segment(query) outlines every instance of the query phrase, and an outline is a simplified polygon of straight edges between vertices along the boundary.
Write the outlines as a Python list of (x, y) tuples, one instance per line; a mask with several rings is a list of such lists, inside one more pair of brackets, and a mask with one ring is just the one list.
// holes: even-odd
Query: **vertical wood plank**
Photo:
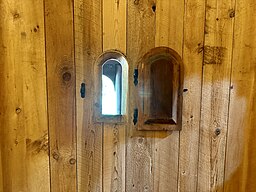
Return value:
[[(0, 192), (3, 192), (3, 172), (2, 155), (2, 143), (1, 141), (3, 140), (2, 135), (2, 127), (1, 125), (0, 130)], [(1, 55), (0, 63), (2, 67), (3, 65), (2, 63), (6, 56), (6, 53), (4, 53), (3, 40), (3, 33), (2, 35), (3, 27), (3, 22), (1, 18), (0, 21), (0, 44), (1, 42), (0, 49), (0, 57)], [(0, 123), (2, 126), (4, 119), (3, 118), (3, 114), (2, 114), (4, 109), (3, 108), (3, 104), (4, 100), (2, 100), (4, 96), (5, 93), (1, 91), (0, 94)], [(0, 87), (4, 87), (4, 71), (0, 66)], [(0, 4), (0, 11), (3, 12), (4, 5), (3, 7), (1, 3)]]
[(205, 0), (185, 0), (184, 27), (184, 42), (183, 49), (184, 75), (184, 87), (183, 102), (182, 129), (180, 133), (180, 144), (179, 167), (179, 191), (187, 192), (188, 191), (196, 191), (197, 183), (198, 150), (199, 148), (199, 129), (200, 117), (201, 95), (201, 87), (202, 71), (203, 55), (204, 33), (205, 9)]
[(76, 191), (76, 122), (75, 99), (75, 79), (74, 52), (73, 20), (73, 0), (45, 0), (45, 17), (46, 39), (46, 50), (47, 72), (48, 96), (49, 131), (50, 137), (50, 152), (51, 174), (51, 191)]
[(200, 138), (199, 156), (198, 175), (198, 191), (223, 191), (225, 152), (227, 127), (229, 98), (230, 78), (232, 48), (233, 26), (233, 20), (230, 16), (230, 12), (233, 6), (231, 1), (207, 0), (206, 5), (205, 37), (204, 48), (204, 54), (202, 92), (201, 115)]
[(0, 192), (3, 192), (3, 180), (2, 171), (3, 173), (2, 168), (2, 162), (1, 149), (0, 150)]
[(226, 160), (225, 175), (225, 191), (251, 192), (256, 191), (256, 185), (255, 181), (256, 175), (256, 143), (255, 139), (256, 135), (256, 58), (256, 12), (255, 14), (256, 6), (256, 2), (252, 0), (246, 0), (242, 1), (236, 1), (236, 12), (231, 15), (235, 18), (234, 35), (234, 43), (233, 50), (231, 83), (230, 104), (230, 110), (228, 128), (228, 135)]
[(143, 191), (153, 191), (153, 174), (152, 170), (153, 162), (153, 152), (152, 152), (154, 140), (154, 132), (144, 132), (136, 130), (133, 124), (133, 110), (138, 106), (134, 100), (135, 90), (133, 82), (133, 72), (135, 68), (137, 68), (139, 62), (142, 57), (146, 53), (155, 46), (155, 12), (151, 9), (155, 4), (155, 0), (128, 0), (127, 15), (128, 15), (127, 22), (127, 55), (129, 66), (129, 71), (130, 91), (129, 95), (130, 103), (130, 110), (131, 112), (129, 118), (127, 134), (126, 161), (126, 191), (132, 192)]
[(169, 47), (173, 49), (180, 55), (182, 55), (183, 37), (183, 28), (184, 6), (184, 1), (176, 0), (171, 1), (165, 0), (156, 0), (155, 8), (156, 16), (156, 27), (155, 42), (155, 46), (165, 46)]
[(126, 125), (112, 125), (104, 124), (104, 128), (103, 151), (103, 187), (105, 192), (113, 191), (124, 192), (125, 190), (125, 141)]
[[(153, 165), (154, 181), (154, 191), (178, 191), (178, 180), (179, 146), (179, 131), (174, 131), (172, 132), (155, 132), (155, 141), (153, 149), (154, 157)], [(156, 33), (155, 46), (166, 46), (171, 48), (175, 50), (182, 57), (183, 35), (183, 27), (184, 5), (184, 1), (176, 0), (172, 1), (166, 0), (157, 0), (155, 5), (156, 19)]]
[(44, 38), (44, 12), (42, 0), (25, 0), (20, 2), (12, 1), (0, 1), (0, 8), (1, 13), (0, 22), (0, 34), (1, 38), (0, 45), (0, 79), (1, 83), (0, 100), (0, 150), (2, 173), (0, 174), (1, 184), (0, 191), (50, 191), (49, 163), (48, 152), (47, 100), (46, 87), (45, 53)]
[(111, 49), (116, 49), (120, 51), (125, 54), (126, 52), (126, 15), (127, 13), (126, 8), (126, 4), (127, 4), (126, 0), (104, 0), (103, 3), (103, 51), (105, 51)]
[[(102, 192), (102, 130), (103, 128), (101, 123), (94, 124), (92, 120), (94, 95), (94, 85), (93, 78), (95, 62), (102, 52), (102, 0), (75, 0), (74, 8), (75, 38), (75, 51), (76, 73), (76, 79), (77, 95), (76, 99), (77, 105), (77, 157), (78, 187), (78, 192), (85, 192), (89, 191), (96, 192)], [(85, 83), (85, 98), (81, 98), (79, 91), (80, 89), (81, 83)]]
[[(103, 191), (107, 192), (112, 191), (116, 191), (125, 192), (125, 138), (127, 123), (121, 125), (111, 124), (104, 123), (103, 152)], [(122, 52), (122, 53), (126, 54), (126, 13), (127, 15), (126, 6), (126, 0), (104, 0), (103, 3), (103, 52), (111, 49), (115, 49)], [(128, 111), (127, 115), (130, 113)]]

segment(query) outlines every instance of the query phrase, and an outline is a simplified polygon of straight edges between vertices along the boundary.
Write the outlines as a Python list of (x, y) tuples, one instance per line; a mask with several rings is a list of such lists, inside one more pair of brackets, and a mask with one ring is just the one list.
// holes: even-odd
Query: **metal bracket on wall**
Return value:
[(134, 69), (134, 75), (133, 73), (134, 79), (134, 85), (137, 86), (138, 82), (138, 69)]
[(136, 125), (138, 121), (138, 109), (136, 109), (138, 108), (134, 109), (133, 120), (134, 125)]
[(81, 83), (80, 91), (81, 97), (81, 98), (85, 98), (85, 91), (86, 93), (85, 83)]

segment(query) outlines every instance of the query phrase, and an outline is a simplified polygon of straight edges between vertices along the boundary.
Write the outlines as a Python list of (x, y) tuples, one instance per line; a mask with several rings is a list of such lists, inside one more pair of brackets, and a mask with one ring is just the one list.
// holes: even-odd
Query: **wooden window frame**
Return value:
[[(182, 118), (182, 105), (183, 83), (183, 63), (181, 58), (177, 52), (170, 48), (166, 47), (157, 47), (152, 49), (147, 53), (142, 58), (138, 65), (138, 84), (135, 88), (135, 93), (137, 102), (138, 116), (138, 123), (136, 123), (137, 130), (147, 130), (154, 131), (169, 130), (167, 131), (174, 130), (181, 130)], [(149, 79), (146, 77), (149, 69), (151, 64), (160, 59), (164, 59), (165, 58), (172, 61), (173, 67), (173, 79), (172, 94), (173, 92), (172, 101), (172, 115), (171, 119), (175, 123), (158, 123), (149, 117), (146, 111), (149, 104), (144, 105), (145, 103), (149, 103), (148, 98), (147, 93), (150, 93), (149, 87)]]
[[(127, 108), (128, 90), (129, 85), (128, 84), (128, 70), (129, 68), (127, 60), (124, 54), (119, 51), (115, 50), (108, 50), (100, 55), (95, 64), (94, 71), (94, 83), (95, 81), (94, 90), (94, 114), (93, 116), (94, 122), (115, 123), (120, 124), (118, 123), (123, 123), (127, 122), (127, 118), (128, 112)], [(102, 67), (107, 61), (113, 59), (119, 62), (122, 67), (122, 97), (121, 102), (122, 114), (120, 115), (103, 115), (102, 112)]]

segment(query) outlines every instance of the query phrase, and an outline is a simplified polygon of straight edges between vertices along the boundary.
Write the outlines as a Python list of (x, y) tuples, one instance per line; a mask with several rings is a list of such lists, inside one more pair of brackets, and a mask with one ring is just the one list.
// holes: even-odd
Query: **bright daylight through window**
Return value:
[(113, 59), (108, 59), (102, 66), (102, 114), (105, 115), (122, 115), (121, 111), (122, 111), (121, 107), (122, 93), (122, 67), (120, 63), (117, 60)]

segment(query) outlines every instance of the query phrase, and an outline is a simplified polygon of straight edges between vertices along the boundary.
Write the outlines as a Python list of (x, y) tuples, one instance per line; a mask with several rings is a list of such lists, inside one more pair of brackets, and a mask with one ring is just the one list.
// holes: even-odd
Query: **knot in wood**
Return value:
[(134, 4), (137, 5), (139, 5), (139, 0), (134, 0)]
[(156, 5), (154, 3), (152, 6), (152, 11), (155, 12), (156, 10)]
[(229, 17), (231, 18), (235, 17), (235, 10), (231, 9), (229, 12)]
[(70, 81), (71, 79), (71, 73), (69, 72), (64, 72), (62, 76), (63, 80), (66, 81)]
[(57, 160), (59, 159), (59, 155), (55, 152), (53, 153), (53, 157), (56, 161)]
[(143, 143), (144, 138), (143, 140), (143, 138), (139, 138), (138, 141), (139, 143)]
[(69, 161), (70, 164), (73, 165), (77, 162), (76, 161), (74, 158), (71, 158)]
[(21, 108), (17, 107), (19, 108), (16, 108), (16, 114), (22, 113), (20, 112), (22, 111)]
[(16, 12), (16, 13), (13, 14), (13, 19), (17, 19), (20, 18), (20, 14)]

